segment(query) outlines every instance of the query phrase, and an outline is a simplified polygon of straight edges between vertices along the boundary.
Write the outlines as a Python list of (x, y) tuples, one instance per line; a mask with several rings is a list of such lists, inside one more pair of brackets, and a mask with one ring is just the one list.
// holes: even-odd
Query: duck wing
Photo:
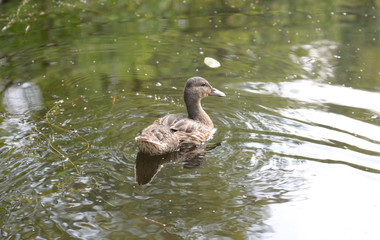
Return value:
[(209, 129), (204, 125), (196, 121), (179, 114), (169, 114), (155, 121), (155, 125), (156, 124), (167, 126), (174, 132), (178, 132), (191, 133), (195, 131), (209, 131)]
[(139, 137), (135, 138), (140, 150), (151, 155), (159, 155), (167, 152), (179, 150), (191, 150), (199, 146), (209, 138), (211, 130), (204, 125), (196, 121), (180, 115), (173, 114), (169, 114), (157, 120), (151, 125), (144, 129)]
[(185, 117), (179, 114), (170, 114), (158, 119), (153, 123), (155, 124), (168, 126), (170, 127), (176, 124), (176, 122), (181, 121), (179, 120), (185, 119)]
[(191, 119), (185, 118), (175, 122), (174, 124), (170, 126), (170, 129), (173, 131), (178, 131), (182, 132), (191, 133), (195, 131), (206, 129), (203, 125)]

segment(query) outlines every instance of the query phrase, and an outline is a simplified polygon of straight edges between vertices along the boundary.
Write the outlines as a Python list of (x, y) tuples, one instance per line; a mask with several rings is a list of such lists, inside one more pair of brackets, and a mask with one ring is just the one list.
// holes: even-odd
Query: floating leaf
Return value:
[(218, 61), (213, 58), (209, 57), (205, 57), (204, 62), (208, 67), (213, 68), (217, 68), (221, 66), (221, 65)]

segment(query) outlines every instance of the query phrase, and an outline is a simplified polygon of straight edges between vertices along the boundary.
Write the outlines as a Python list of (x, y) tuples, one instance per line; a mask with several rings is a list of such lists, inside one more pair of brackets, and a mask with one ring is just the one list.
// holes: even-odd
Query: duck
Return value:
[(179, 114), (170, 114), (156, 120), (150, 125), (142, 130), (140, 136), (135, 138), (136, 143), (140, 151), (151, 156), (167, 154), (171, 152), (180, 151), (184, 149), (193, 149), (198, 147), (205, 143), (212, 135), (214, 130), (214, 124), (209, 116), (202, 107), (201, 102), (202, 99), (209, 96), (226, 97), (225, 93), (211, 86), (210, 84), (205, 78), (196, 76), (187, 79), (184, 89), (184, 100), (187, 111), (187, 116)]

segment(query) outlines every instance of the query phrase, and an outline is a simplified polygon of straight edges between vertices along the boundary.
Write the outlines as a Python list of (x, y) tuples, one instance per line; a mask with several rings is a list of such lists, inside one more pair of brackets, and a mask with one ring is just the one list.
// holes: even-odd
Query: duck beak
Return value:
[(226, 96), (225, 93), (222, 92), (215, 88), (211, 88), (212, 90), (209, 94), (209, 96), (215, 96), (224, 97)]

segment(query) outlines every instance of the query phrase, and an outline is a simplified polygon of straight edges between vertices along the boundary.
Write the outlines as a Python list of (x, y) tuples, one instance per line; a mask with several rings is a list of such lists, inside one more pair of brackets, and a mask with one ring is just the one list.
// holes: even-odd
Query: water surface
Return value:
[[(375, 239), (379, 236), (380, 196), (378, 189), (380, 182), (380, 84), (379, 11), (376, 3), (354, 1), (349, 5), (336, 1), (319, 2), (297, 1), (293, 4), (276, 1), (262, 3), (197, 1), (174, 3), (167, 1), (125, 4), (121, 1), (40, 3), (31, 1), (20, 7), (20, 2), (2, 4), (0, 80), (1, 100), (0, 117), (0, 235), (5, 239)], [(182, 97), (184, 83), (190, 76), (204, 76), (215, 87), (226, 93), (226, 98), (205, 98), (202, 103), (218, 129), (202, 153), (190, 155), (171, 154), (157, 159), (139, 155), (134, 140), (141, 130), (159, 117), (169, 113), (186, 113)], [(203, 63), (204, 57), (213, 57), (221, 63), (221, 68), (210, 68)], [(141, 173), (145, 178), (138, 183), (135, 175)]]

